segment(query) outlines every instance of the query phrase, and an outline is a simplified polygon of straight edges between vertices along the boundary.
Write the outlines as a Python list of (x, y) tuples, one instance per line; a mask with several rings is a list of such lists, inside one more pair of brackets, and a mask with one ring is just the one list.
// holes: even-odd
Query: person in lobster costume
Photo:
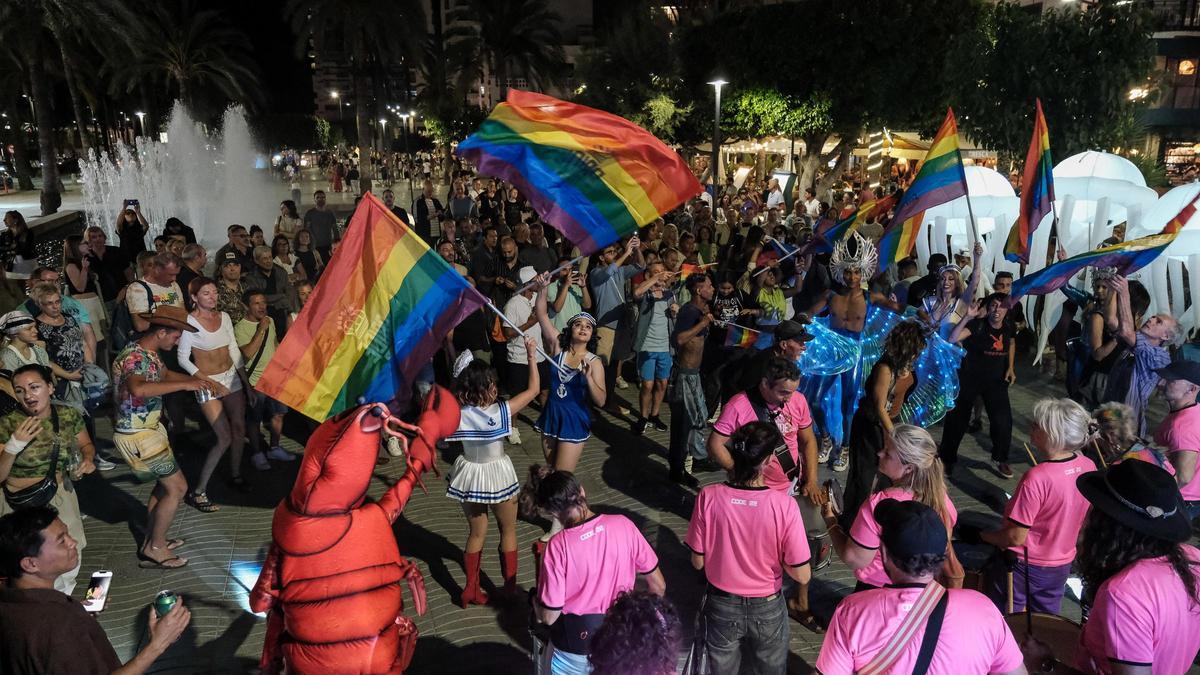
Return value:
[[(418, 637), (414, 622), (402, 614), (401, 580), (406, 580), (418, 615), (426, 611), (423, 578), (414, 564), (401, 557), (392, 529), (423, 472), (434, 467), (436, 443), (456, 431), (461, 410), (452, 394), (436, 385), (427, 396), (415, 426), (402, 422), (382, 403), (366, 404), (325, 421), (308, 441), (297, 479), (289, 496), (276, 507), (272, 528), (273, 539), (258, 580), (249, 598), (252, 611), (269, 613), (261, 665), (262, 673), (401, 673), (409, 664)], [(397, 437), (407, 444), (407, 469), (401, 479), (373, 503), (366, 496), (383, 434)], [(405, 432), (417, 434), (410, 442)]]

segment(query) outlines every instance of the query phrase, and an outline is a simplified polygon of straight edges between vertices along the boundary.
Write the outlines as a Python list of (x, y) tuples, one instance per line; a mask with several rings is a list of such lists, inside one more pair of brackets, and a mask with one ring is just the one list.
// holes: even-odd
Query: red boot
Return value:
[(466, 575), (466, 583), (460, 599), (460, 606), (465, 609), (469, 603), (481, 605), (488, 603), (488, 596), (480, 587), (480, 577), (481, 551), (472, 553), (464, 553), (464, 568)]
[(533, 543), (531, 547), (534, 559), (535, 585), (536, 590), (539, 580), (541, 563), (548, 543), (537, 538)]
[(508, 551), (498, 550), (502, 575), (504, 579), (503, 595), (507, 599), (512, 599), (516, 597), (518, 592), (516, 578), (518, 567), (518, 555), (516, 550)]

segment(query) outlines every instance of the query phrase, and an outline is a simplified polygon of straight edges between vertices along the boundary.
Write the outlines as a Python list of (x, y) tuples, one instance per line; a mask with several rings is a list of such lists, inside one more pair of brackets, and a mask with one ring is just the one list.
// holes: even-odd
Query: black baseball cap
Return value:
[(232, 263), (236, 263), (240, 264), (241, 261), (237, 254), (231, 251), (228, 251), (224, 253), (220, 262), (221, 265)]
[(807, 332), (805, 325), (800, 322), (793, 320), (785, 320), (777, 324), (774, 330), (774, 337), (777, 343), (786, 340), (793, 340), (801, 342), (806, 342), (814, 339), (814, 336)]
[(1154, 370), (1163, 380), (1184, 380), (1200, 386), (1200, 363), (1188, 360), (1176, 360), (1167, 366)]
[(925, 504), (915, 501), (898, 501), (894, 499), (885, 499), (874, 508), (874, 516), (881, 528), (881, 542), (892, 558), (910, 558), (920, 555), (941, 555), (947, 553), (948, 537), (946, 526), (937, 512)]

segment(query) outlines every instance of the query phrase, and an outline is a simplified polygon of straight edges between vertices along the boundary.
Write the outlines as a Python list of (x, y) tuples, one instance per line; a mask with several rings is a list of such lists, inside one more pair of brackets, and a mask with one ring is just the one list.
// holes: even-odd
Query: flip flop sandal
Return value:
[[(160, 561), (153, 558), (138, 550), (137, 557), (139, 561), (138, 566), (143, 569), (156, 569), (167, 570), (178, 569), (187, 566), (188, 561), (178, 556), (174, 556)], [(179, 564), (171, 564), (180, 560)]]
[(187, 542), (181, 538), (168, 539), (166, 550), (174, 550), (184, 545)]
[(822, 626), (814, 615), (809, 611), (796, 610), (789, 607), (788, 612), (789, 617), (800, 624), (800, 625), (814, 633), (821, 634), (825, 633), (826, 629)]
[(202, 492), (189, 493), (185, 497), (185, 502), (189, 505), (201, 512), (206, 513), (211, 513), (219, 511), (220, 507), (211, 502), (206, 494)]

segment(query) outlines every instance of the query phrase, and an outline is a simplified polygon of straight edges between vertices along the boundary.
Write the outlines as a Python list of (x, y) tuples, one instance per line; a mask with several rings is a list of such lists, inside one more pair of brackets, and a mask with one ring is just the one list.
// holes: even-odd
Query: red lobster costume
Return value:
[[(323, 422), (308, 442), (297, 480), (288, 498), (276, 508), (272, 530), (273, 540), (249, 603), (254, 612), (270, 612), (261, 663), (263, 673), (400, 673), (409, 665), (417, 638), (416, 624), (402, 614), (401, 579), (407, 581), (418, 615), (425, 612), (425, 590), (420, 570), (400, 555), (391, 526), (405, 506), (421, 473), (433, 467), (435, 443), (456, 431), (461, 410), (451, 393), (436, 385), (428, 395), (416, 426), (404, 424), (390, 414), (384, 404), (368, 404)], [(400, 436), (394, 427), (417, 432), (407, 450), (408, 471), (376, 503), (365, 500), (383, 432)]]

